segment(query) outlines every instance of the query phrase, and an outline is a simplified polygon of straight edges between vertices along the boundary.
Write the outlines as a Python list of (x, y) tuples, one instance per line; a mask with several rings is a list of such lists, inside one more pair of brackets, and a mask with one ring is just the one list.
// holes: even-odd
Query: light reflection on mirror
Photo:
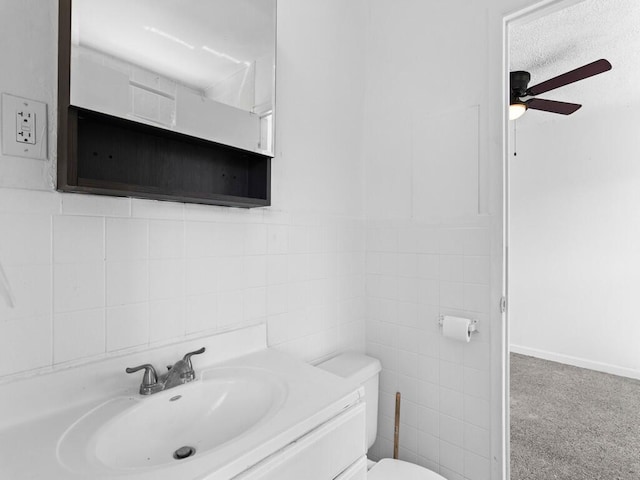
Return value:
[(71, 104), (77, 106), (154, 125), (268, 155), (273, 155), (273, 130), (275, 59), (275, 0), (72, 0), (72, 19)]

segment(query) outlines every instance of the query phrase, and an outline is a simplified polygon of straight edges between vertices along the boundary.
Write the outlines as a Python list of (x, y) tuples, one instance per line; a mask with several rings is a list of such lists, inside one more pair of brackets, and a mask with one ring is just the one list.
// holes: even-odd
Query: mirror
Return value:
[(70, 103), (75, 106), (143, 123), (273, 157), (273, 127), (275, 80), (276, 0), (72, 0), (71, 44)]

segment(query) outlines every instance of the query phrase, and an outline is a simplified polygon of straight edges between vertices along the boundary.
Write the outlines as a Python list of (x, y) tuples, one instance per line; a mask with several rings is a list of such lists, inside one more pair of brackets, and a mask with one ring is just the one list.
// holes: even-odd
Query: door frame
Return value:
[(502, 213), (502, 295), (506, 302), (506, 307), (502, 313), (502, 317), (500, 337), (500, 384), (502, 405), (500, 411), (502, 428), (499, 434), (503, 452), (501, 470), (502, 480), (510, 480), (510, 355), (509, 316), (508, 300), (509, 296), (509, 229), (510, 207), (509, 203), (510, 193), (509, 170), (511, 135), (511, 125), (508, 119), (510, 58), (509, 53), (509, 31), (510, 27), (524, 24), (580, 3), (586, 0), (544, 0), (503, 16), (502, 26), (503, 62), (503, 131), (502, 154), (503, 158)]

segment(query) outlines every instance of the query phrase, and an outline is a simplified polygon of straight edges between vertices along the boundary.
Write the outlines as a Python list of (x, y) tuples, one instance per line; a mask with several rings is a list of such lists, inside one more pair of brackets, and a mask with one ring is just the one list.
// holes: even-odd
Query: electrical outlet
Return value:
[(36, 101), (3, 93), (2, 98), (2, 154), (7, 155), (38, 159), (47, 159), (47, 107), (46, 103)]
[(36, 144), (36, 114), (34, 111), (26, 109), (19, 110), (16, 114), (16, 141), (19, 143), (26, 143), (34, 145)]

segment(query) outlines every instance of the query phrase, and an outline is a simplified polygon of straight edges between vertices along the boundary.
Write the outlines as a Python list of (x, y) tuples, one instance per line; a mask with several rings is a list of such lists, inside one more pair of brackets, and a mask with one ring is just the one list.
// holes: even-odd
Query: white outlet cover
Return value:
[[(2, 154), (6, 155), (37, 159), (46, 159), (48, 150), (47, 145), (47, 136), (48, 132), (47, 125), (47, 104), (42, 102), (15, 96), (4, 93), (2, 95)], [(35, 138), (35, 143), (21, 143), (16, 140), (18, 128), (16, 118), (18, 112), (25, 110), (33, 113), (35, 117), (35, 126), (34, 130)]]

